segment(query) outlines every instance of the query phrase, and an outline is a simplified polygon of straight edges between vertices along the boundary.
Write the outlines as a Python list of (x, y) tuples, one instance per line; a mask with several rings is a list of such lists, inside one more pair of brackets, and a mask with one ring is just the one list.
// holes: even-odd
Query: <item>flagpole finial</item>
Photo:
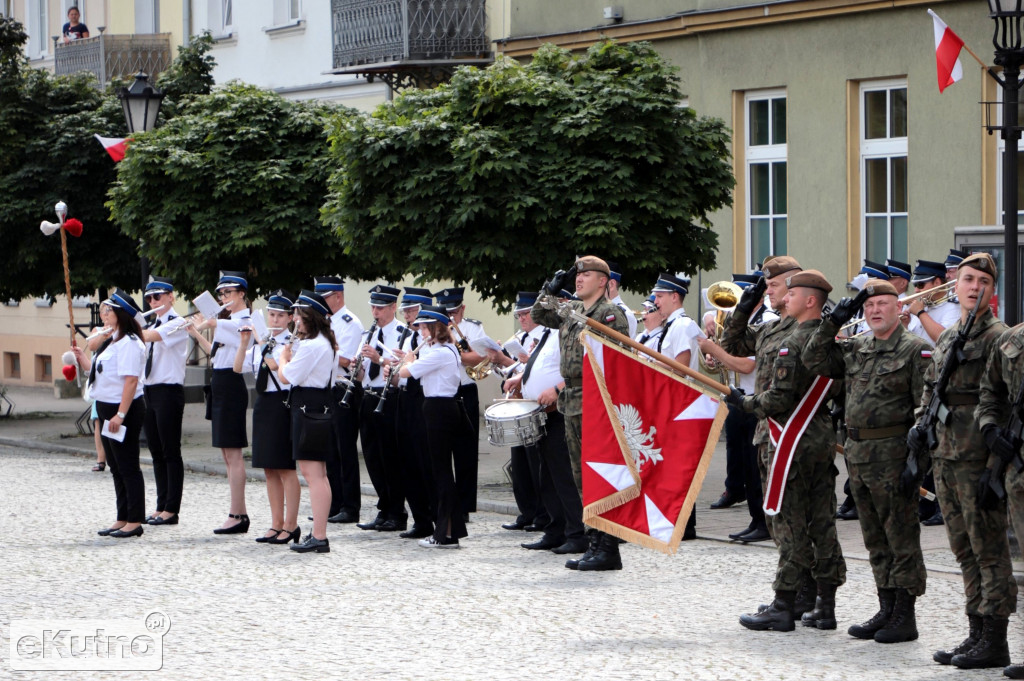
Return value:
[(63, 224), (68, 211), (66, 202), (60, 201), (55, 205), (54, 209), (61, 223)]

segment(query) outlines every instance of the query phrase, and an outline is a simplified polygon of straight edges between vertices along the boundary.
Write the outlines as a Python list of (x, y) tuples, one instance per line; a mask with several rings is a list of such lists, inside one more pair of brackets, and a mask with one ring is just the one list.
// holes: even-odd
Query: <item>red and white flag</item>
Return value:
[(130, 139), (124, 138), (110, 138), (101, 136), (97, 134), (94, 136), (101, 144), (115, 162), (121, 161), (125, 156), (127, 144)]
[(619, 538), (667, 553), (675, 553), (703, 481), (728, 410), (716, 392), (681, 378), (660, 365), (639, 359), (635, 354), (586, 329), (583, 334), (588, 361), (584, 363), (582, 472), (585, 523)]
[(938, 83), (940, 93), (947, 87), (963, 78), (963, 70), (959, 57), (964, 41), (952, 31), (932, 10), (927, 10), (933, 19)]

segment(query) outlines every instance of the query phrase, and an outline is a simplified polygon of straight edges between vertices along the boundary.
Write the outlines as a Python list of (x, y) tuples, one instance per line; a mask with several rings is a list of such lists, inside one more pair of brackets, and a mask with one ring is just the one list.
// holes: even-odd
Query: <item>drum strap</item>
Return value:
[(550, 333), (550, 329), (546, 328), (544, 331), (538, 344), (531, 354), (524, 371), (522, 383), (525, 386), (528, 380), (534, 365), (541, 352), (544, 345)]

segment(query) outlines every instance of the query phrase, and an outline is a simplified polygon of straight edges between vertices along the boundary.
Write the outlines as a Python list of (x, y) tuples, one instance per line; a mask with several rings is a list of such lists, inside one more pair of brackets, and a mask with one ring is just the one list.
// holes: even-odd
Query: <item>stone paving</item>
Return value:
[[(427, 550), (392, 535), (359, 531), (352, 526), (329, 526), (332, 553), (299, 555), (285, 548), (254, 543), (266, 516), (263, 486), (247, 485), (247, 502), (256, 522), (248, 535), (216, 536), (211, 533), (226, 509), (227, 485), (219, 476), (188, 474), (181, 525), (148, 529), (140, 539), (115, 540), (94, 534), (113, 518), (113, 490), (109, 474), (90, 473), (82, 459), (0, 446), (3, 578), (0, 593), (0, 678), (35, 679), (43, 673), (11, 671), (7, 653), (10, 620), (58, 618), (134, 620), (158, 610), (170, 617), (162, 672), (130, 672), (131, 679), (376, 678), (407, 679), (868, 679), (1002, 678), (999, 670), (962, 672), (931, 663), (931, 651), (958, 642), (965, 634), (959, 577), (933, 571), (919, 609), (920, 641), (888, 646), (851, 639), (844, 630), (876, 609), (868, 564), (852, 559), (847, 584), (838, 594), (839, 631), (750, 632), (738, 626), (737, 617), (768, 597), (775, 552), (704, 540), (685, 542), (675, 557), (628, 545), (623, 547), (624, 571), (582, 574), (563, 569), (560, 556), (517, 548), (528, 535), (500, 530), (504, 515), (476, 513), (460, 551)], [(1010, 639), (1015, 660), (1024, 656), (1024, 637), (1019, 619), (1012, 618)], [(110, 672), (45, 672), (46, 678), (110, 678)], [(153, 493), (152, 469), (144, 467), (148, 495)], [(300, 518), (309, 514), (305, 493)]]

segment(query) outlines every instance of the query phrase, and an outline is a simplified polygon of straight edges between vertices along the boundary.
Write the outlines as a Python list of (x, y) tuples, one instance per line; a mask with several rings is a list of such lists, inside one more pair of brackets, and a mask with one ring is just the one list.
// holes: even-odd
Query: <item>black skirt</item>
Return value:
[(212, 416), (212, 446), (219, 448), (243, 448), (248, 446), (246, 427), (246, 412), (248, 405), (248, 391), (242, 376), (230, 369), (220, 369), (212, 371), (211, 388)]
[(287, 391), (276, 392), (257, 393), (254, 404), (252, 419), (253, 444), (252, 449), (252, 467), (268, 469), (296, 469), (292, 454), (291, 425), (291, 411), (284, 403), (288, 395)]
[(291, 392), (291, 416), (292, 458), (297, 461), (301, 460), (320, 461), (326, 462), (329, 458), (331, 449), (329, 446), (320, 451), (314, 452), (300, 452), (300, 442), (303, 426), (302, 422), (303, 416), (302, 409), (305, 405), (306, 412), (312, 414), (321, 414), (325, 412), (325, 406), (329, 412), (333, 403), (331, 389), (325, 388), (292, 387)]

